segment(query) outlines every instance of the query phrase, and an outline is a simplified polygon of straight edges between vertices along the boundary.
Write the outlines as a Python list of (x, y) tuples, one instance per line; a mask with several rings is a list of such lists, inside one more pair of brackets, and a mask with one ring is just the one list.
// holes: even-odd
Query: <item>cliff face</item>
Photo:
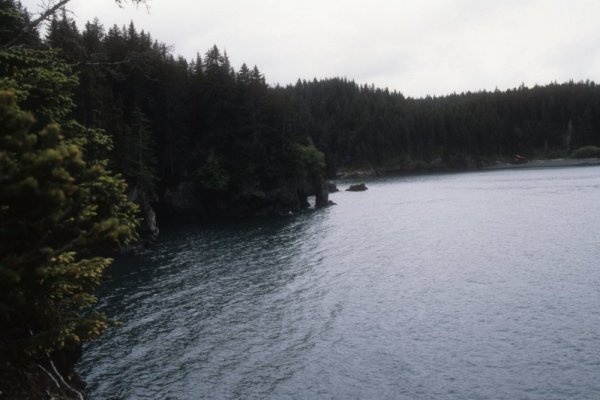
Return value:
[(139, 205), (141, 217), (142, 219), (140, 225), (140, 235), (144, 238), (155, 239), (159, 234), (159, 227), (158, 229), (156, 214), (151, 201), (147, 193), (145, 193), (140, 187), (136, 186), (129, 192), (129, 199)]
[(280, 182), (277, 187), (267, 190), (250, 186), (232, 194), (217, 196), (204, 192), (199, 185), (189, 181), (184, 181), (166, 191), (160, 202), (161, 215), (166, 219), (179, 219), (183, 218), (200, 220), (233, 219), (256, 216), (286, 215), (292, 212), (296, 212), (309, 207), (308, 196), (315, 196), (315, 208), (328, 206), (328, 188), (327, 183), (321, 175), (306, 175)]

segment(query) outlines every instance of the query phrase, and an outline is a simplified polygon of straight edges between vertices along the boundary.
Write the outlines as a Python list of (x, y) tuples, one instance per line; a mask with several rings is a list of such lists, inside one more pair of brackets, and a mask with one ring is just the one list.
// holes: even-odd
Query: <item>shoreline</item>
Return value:
[(504, 163), (482, 167), (480, 170), (484, 171), (491, 170), (514, 169), (537, 168), (555, 168), (564, 167), (587, 166), (595, 166), (600, 165), (600, 158), (584, 158), (580, 159), (566, 158), (558, 158), (560, 159), (538, 160), (532, 160), (526, 163), (520, 164), (516, 164)]
[(521, 164), (512, 164), (508, 162), (501, 162), (476, 168), (434, 168), (415, 170), (409, 170), (398, 168), (376, 168), (366, 169), (344, 170), (339, 171), (332, 180), (336, 181), (339, 180), (369, 178), (388, 176), (399, 176), (422, 175), (441, 173), (453, 173), (503, 170), (512, 169), (526, 169), (549, 168), (600, 166), (600, 158), (585, 158), (581, 159), (567, 158), (559, 158), (557, 159), (537, 159)]

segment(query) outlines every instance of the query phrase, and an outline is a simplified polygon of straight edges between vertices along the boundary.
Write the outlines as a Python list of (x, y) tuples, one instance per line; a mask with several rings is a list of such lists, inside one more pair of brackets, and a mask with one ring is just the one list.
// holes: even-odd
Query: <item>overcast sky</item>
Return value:
[[(155, 39), (173, 46), (174, 52), (191, 59), (198, 50), (202, 54), (214, 44), (227, 51), (233, 66), (238, 69), (242, 62), (259, 67), (270, 84), (292, 84), (298, 79), (326, 78), (338, 76), (397, 90), (408, 96), (439, 95), (470, 90), (511, 88), (524, 83), (528, 86), (572, 79), (600, 81), (600, 0), (272, 0), (149, 0), (149, 9), (129, 5), (119, 9), (111, 0), (71, 0), (69, 8), (80, 25), (97, 16), (105, 27), (127, 24), (132, 20), (138, 28), (150, 32)], [(21, 0), (32, 13), (40, 0)]]

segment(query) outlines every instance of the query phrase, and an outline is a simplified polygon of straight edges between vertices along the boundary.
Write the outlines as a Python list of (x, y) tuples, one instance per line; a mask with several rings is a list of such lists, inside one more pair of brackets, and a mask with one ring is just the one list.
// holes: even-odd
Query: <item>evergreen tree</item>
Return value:
[[(86, 128), (70, 118), (74, 105), (72, 97), (78, 81), (55, 51), (44, 51), (20, 47), (0, 48), (0, 393), (13, 398), (39, 397), (36, 390), (44, 391), (44, 387), (32, 387), (32, 376), (38, 382), (44, 378), (64, 382), (59, 376), (72, 366), (57, 361), (76, 353), (80, 345), (97, 337), (108, 324), (107, 317), (89, 310), (95, 299), (92, 293), (99, 283), (104, 269), (112, 260), (97, 255), (113, 247), (130, 245), (137, 235), (136, 206), (129, 202), (125, 194), (126, 184), (120, 177), (108, 171), (105, 158), (111, 145), (109, 137), (99, 130)], [(65, 382), (63, 390), (71, 390)]]
[(64, 7), (58, 15), (53, 16), (50, 22), (45, 40), (45, 44), (51, 48), (55, 49), (59, 49), (64, 60), (72, 64), (82, 62), (85, 58), (84, 49), (81, 42), (81, 36), (74, 20), (68, 17)]
[(0, 378), (4, 391), (17, 393), (28, 390), (22, 387), (24, 377), (18, 374), (38, 364), (50, 365), (54, 356), (64, 351), (74, 351), (80, 344), (96, 338), (108, 324), (104, 315), (89, 312), (89, 307), (95, 300), (92, 291), (99, 283), (104, 269), (112, 260), (94, 255), (99, 248), (113, 245), (126, 246), (134, 239), (136, 230), (135, 209), (125, 196), (125, 184), (120, 178), (109, 173), (101, 163), (87, 163), (78, 145), (65, 140), (58, 125), (52, 124), (41, 130), (34, 130), (34, 117), (18, 109), (14, 95), (3, 91), (0, 97), (0, 259)]
[(7, 45), (18, 46), (23, 46), (34, 47), (39, 46), (40, 42), (37, 30), (33, 29), (27, 29), (31, 22), (31, 18), (19, 1), (13, 0), (0, 0), (0, 33), (0, 48)]

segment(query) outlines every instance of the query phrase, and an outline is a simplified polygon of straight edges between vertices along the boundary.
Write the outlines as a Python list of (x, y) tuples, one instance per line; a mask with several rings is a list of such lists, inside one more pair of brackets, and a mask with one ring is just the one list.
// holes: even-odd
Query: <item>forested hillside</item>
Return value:
[[(235, 72), (226, 53), (215, 46), (191, 61), (173, 55), (166, 45), (153, 40), (149, 33), (138, 31), (132, 23), (127, 27), (114, 26), (106, 30), (98, 21), (88, 22), (82, 32), (64, 13), (51, 22), (44, 44), (57, 50), (78, 75), (80, 83), (76, 95), (76, 118), (86, 124), (106, 130), (113, 137), (114, 149), (111, 158), (113, 166), (124, 174), (132, 187), (144, 198), (142, 202), (162, 203), (163, 215), (184, 214), (203, 218), (241, 216), (257, 213), (268, 214), (300, 209), (305, 206), (307, 194), (322, 194), (323, 159), (312, 143), (311, 134), (292, 121), (297, 106), (293, 97), (286, 93), (269, 88), (257, 67), (250, 68), (244, 64)], [(325, 204), (326, 198), (318, 195), (319, 206)]]
[(177, 215), (196, 216), (204, 219), (274, 213), (302, 208), (306, 203), (306, 194), (322, 193), (321, 171), (325, 160), (327, 176), (334, 177), (341, 169), (373, 169), (404, 171), (474, 168), (519, 155), (539, 158), (568, 156), (572, 150), (585, 145), (600, 145), (600, 89), (592, 82), (566, 83), (502, 91), (453, 94), (441, 97), (406, 98), (401, 93), (359, 84), (344, 78), (304, 81), (285, 87), (267, 85), (265, 78), (256, 66), (232, 67), (226, 52), (214, 46), (191, 61), (175, 56), (168, 47), (134, 25), (105, 27), (97, 20), (89, 22), (81, 29), (63, 11), (54, 17), (44, 38), (32, 38), (33, 45), (56, 50), (79, 79), (74, 98), (76, 106), (73, 116), (83, 124), (104, 130), (112, 139), (115, 148), (107, 155), (112, 167), (124, 174), (139, 204), (158, 206), (164, 219)]
[(330, 174), (334, 175), (338, 168), (369, 166), (394, 168), (406, 170), (435, 167), (459, 168), (482, 165), (499, 159), (512, 158), (517, 153), (532, 157), (566, 157), (573, 149), (586, 145), (600, 145), (600, 88), (593, 82), (554, 84), (531, 88), (521, 87), (503, 92), (499, 91), (455, 94), (420, 99), (404, 98), (401, 94), (366, 86), (361, 86), (343, 79), (331, 79), (323, 81), (301, 82), (282, 90), (297, 100), (306, 114), (303, 123), (317, 145), (326, 154)]

